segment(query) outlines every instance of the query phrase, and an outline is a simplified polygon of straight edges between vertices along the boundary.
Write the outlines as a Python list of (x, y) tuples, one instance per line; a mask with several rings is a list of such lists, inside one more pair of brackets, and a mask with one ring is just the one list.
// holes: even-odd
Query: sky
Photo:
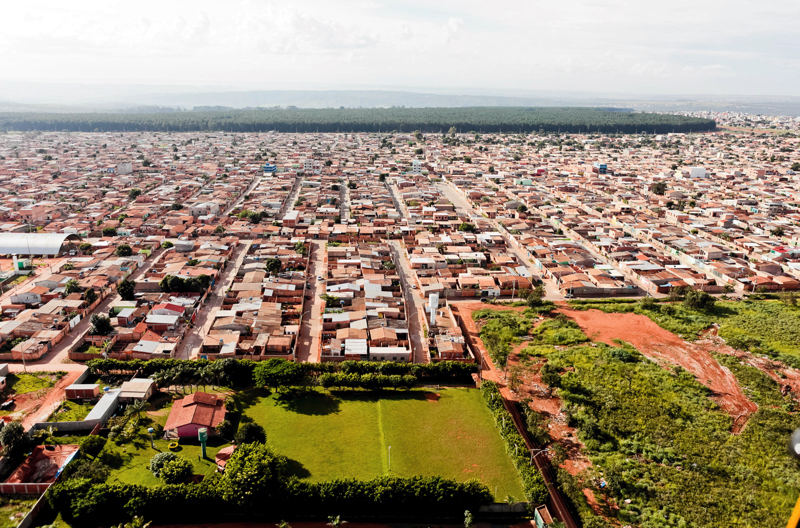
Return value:
[(200, 0), (72, 1), (27, 0), (0, 4), (0, 81), (19, 81), (199, 86), (243, 90), (296, 89), (404, 89), (478, 95), (547, 90), (640, 95), (684, 94), (800, 95), (800, 2), (777, 0), (567, 0), (485, 1), (415, 0), (393, 1), (367, 0)]

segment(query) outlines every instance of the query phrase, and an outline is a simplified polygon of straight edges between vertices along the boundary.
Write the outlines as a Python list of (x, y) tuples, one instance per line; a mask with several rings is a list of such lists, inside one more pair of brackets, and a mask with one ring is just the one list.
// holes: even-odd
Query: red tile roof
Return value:
[(204, 427), (214, 427), (224, 420), (226, 411), (223, 400), (216, 395), (200, 392), (196, 392), (180, 400), (176, 401), (173, 406), (165, 426), (165, 430), (175, 429), (187, 425), (196, 425)]

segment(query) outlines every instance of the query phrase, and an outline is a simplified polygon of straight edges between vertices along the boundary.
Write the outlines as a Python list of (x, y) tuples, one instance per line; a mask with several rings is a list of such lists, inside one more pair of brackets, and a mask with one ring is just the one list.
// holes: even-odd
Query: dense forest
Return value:
[(544, 131), (548, 132), (659, 133), (708, 131), (717, 128), (714, 120), (650, 113), (638, 113), (616, 109), (564, 107), (475, 107), (453, 108), (393, 108), (363, 109), (283, 109), (273, 108), (227, 109), (133, 114), (109, 113), (0, 113), (0, 129), (19, 131), (47, 130), (88, 131), (213, 131), (220, 130), (238, 132), (387, 132), (392, 131), (442, 133), (454, 128), (460, 132), (508, 133)]

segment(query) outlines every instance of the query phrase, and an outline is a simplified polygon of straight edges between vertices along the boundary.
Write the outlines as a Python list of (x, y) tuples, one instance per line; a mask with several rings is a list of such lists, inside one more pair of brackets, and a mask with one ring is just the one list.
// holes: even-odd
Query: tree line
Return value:
[(0, 127), (7, 130), (24, 131), (144, 131), (179, 132), (183, 131), (278, 132), (409, 132), (444, 133), (448, 131), (498, 133), (560, 132), (569, 133), (655, 133), (712, 131), (716, 129), (716, 121), (684, 116), (583, 107), (463, 107), (459, 108), (292, 109), (252, 108), (225, 110), (135, 114), (113, 113), (0, 113)]

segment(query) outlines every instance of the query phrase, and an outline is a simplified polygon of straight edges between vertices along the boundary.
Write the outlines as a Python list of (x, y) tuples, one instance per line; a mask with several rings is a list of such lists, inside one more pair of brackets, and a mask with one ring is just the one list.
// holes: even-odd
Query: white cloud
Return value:
[(164, 84), (220, 82), (264, 89), (280, 78), (286, 82), (369, 87), (403, 85), (421, 88), (470, 87), (493, 87), (501, 78), (503, 87), (511, 89), (671, 93), (696, 92), (698, 86), (711, 93), (736, 93), (745, 86), (754, 93), (788, 92), (800, 83), (798, 64), (800, 1), (770, 0), (755, 3), (750, 0), (675, 0), (659, 3), (622, 0), (562, 0), (558, 2), (451, 0), (300, 0), (194, 0), (189, 10), (184, 3), (152, 0), (125, 3), (91, 0), (66, 3), (60, 0), (26, 0), (22, 2), (5, 2), (0, 10), (0, 80), (21, 79), (73, 82), (100, 80), (107, 82), (149, 82)]
[(450, 17), (441, 29), (441, 39), (443, 43), (448, 43), (458, 38), (460, 31), (464, 24), (464, 21), (460, 18), (454, 17)]

